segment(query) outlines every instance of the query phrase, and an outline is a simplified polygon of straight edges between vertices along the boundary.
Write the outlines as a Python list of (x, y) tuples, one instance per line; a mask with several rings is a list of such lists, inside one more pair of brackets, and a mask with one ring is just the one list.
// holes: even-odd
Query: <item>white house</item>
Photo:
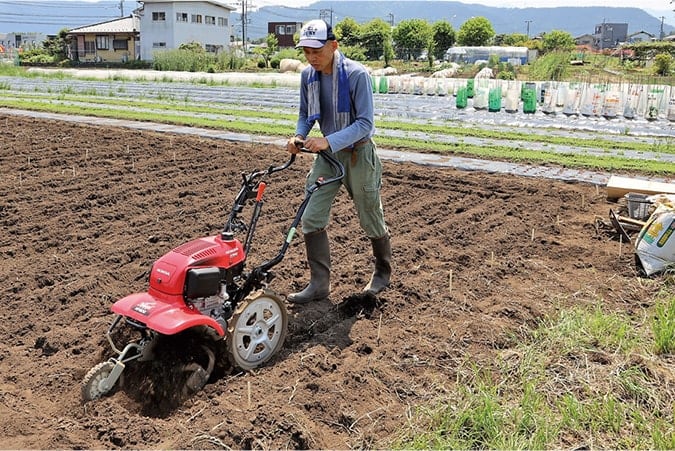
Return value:
[(178, 1), (158, 0), (141, 0), (142, 6), (135, 11), (140, 16), (140, 59), (148, 61), (153, 60), (153, 52), (160, 50), (176, 49), (182, 44), (197, 42), (203, 45), (207, 52), (217, 52), (228, 49), (231, 33), (230, 13), (236, 9), (216, 0), (182, 0)]

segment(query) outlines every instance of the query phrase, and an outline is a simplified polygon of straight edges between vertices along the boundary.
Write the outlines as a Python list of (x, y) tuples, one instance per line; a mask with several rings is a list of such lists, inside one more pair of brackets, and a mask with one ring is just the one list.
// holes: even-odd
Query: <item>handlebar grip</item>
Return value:
[(340, 161), (335, 158), (330, 150), (326, 150), (317, 152), (313, 152), (304, 147), (304, 140), (296, 138), (293, 142), (299, 150), (304, 153), (317, 154), (324, 158), (333, 169), (335, 172), (335, 176), (326, 180), (321, 180), (316, 182), (317, 188), (323, 185), (335, 182), (341, 180), (344, 176), (344, 167)]
[(258, 188), (256, 198), (256, 202), (260, 202), (261, 201), (266, 187), (266, 183), (265, 182), (261, 182), (258, 186)]

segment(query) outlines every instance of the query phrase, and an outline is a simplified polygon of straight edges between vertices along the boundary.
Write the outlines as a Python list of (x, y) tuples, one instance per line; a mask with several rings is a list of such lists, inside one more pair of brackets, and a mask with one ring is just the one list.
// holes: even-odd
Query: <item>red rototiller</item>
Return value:
[[(281, 262), (294, 236), (301, 217), (312, 194), (325, 185), (341, 181), (345, 168), (328, 152), (320, 152), (318, 158), (325, 158), (335, 172), (334, 177), (318, 181), (307, 190), (277, 255), (254, 268), (246, 269), (247, 258), (261, 213), (267, 177), (289, 168), (297, 158), (295, 154), (283, 165), (242, 175), (242, 183), (225, 225), (219, 234), (186, 242), (165, 254), (151, 266), (147, 291), (126, 296), (114, 303), (111, 308), (116, 315), (105, 335), (115, 356), (92, 367), (83, 379), (82, 396), (85, 401), (96, 399), (110, 392), (130, 362), (155, 361), (162, 340), (184, 338), (193, 344), (179, 371), (184, 374), (183, 389), (190, 393), (198, 391), (209, 381), (220, 358), (225, 356), (232, 365), (243, 370), (251, 370), (267, 362), (284, 344), (288, 321), (285, 303), (268, 286), (274, 275), (270, 270)], [(117, 345), (113, 336), (137, 336), (122, 346)], [(240, 217), (246, 206), (253, 206), (247, 223)], [(245, 235), (242, 243), (237, 235)]]

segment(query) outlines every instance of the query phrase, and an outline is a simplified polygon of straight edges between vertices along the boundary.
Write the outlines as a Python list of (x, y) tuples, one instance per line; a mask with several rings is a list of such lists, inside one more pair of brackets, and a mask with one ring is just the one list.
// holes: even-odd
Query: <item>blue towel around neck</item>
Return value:
[[(336, 49), (333, 60), (332, 83), (332, 92), (335, 115), (335, 123), (339, 131), (350, 125), (351, 117), (351, 100), (349, 88), (349, 82), (343, 54)], [(308, 90), (307, 94), (308, 108), (307, 121), (311, 126), (315, 121), (319, 121), (321, 117), (320, 98), (320, 73), (310, 67), (308, 79)]]

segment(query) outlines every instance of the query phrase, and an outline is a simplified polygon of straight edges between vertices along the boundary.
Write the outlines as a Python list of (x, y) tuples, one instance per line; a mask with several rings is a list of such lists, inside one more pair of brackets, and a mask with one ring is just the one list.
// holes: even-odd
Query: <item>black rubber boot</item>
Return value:
[(288, 295), (288, 301), (295, 304), (304, 304), (309, 302), (327, 298), (330, 293), (330, 251), (327, 230), (323, 229), (319, 231), (304, 235), (304, 239), (308, 264), (310, 269), (310, 281), (306, 288), (299, 292)]
[(391, 274), (391, 248), (389, 234), (379, 238), (371, 240), (372, 249), (375, 260), (375, 269), (368, 284), (363, 291), (365, 294), (376, 295), (384, 289), (389, 286)]

